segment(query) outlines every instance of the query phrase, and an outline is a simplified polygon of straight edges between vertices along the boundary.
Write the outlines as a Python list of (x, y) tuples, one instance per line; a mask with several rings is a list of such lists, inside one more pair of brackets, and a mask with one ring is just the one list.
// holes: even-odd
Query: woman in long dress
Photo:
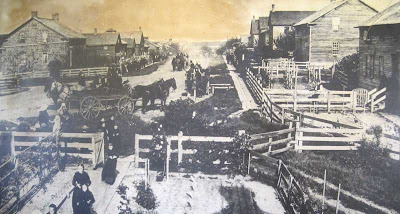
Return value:
[(117, 160), (118, 156), (116, 152), (115, 152), (112, 144), (110, 143), (108, 147), (107, 153), (107, 157), (108, 156), (103, 169), (102, 174), (102, 181), (106, 182), (106, 183), (111, 185), (115, 182), (116, 176), (116, 172)]

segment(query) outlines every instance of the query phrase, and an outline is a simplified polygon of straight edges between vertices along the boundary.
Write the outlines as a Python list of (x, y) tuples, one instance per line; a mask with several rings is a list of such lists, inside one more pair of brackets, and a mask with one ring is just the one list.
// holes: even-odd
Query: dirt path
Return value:
[[(185, 71), (172, 71), (172, 57), (164, 64), (159, 67), (158, 70), (148, 75), (128, 77), (124, 77), (123, 80), (129, 80), (131, 86), (134, 87), (138, 85), (148, 85), (163, 78), (165, 80), (171, 78), (175, 78), (177, 86), (177, 89), (173, 91), (171, 90), (169, 97), (167, 99), (167, 106), (172, 100), (185, 99), (189, 98), (182, 95), (185, 91), (185, 80), (186, 78)], [(216, 65), (224, 62), (222, 58), (218, 57), (212, 58), (203, 56), (201, 53), (200, 47), (193, 46), (189, 46), (185, 48), (184, 52), (189, 55), (189, 59), (196, 63), (196, 62), (200, 63), (203, 68)], [(164, 113), (160, 111), (159, 106), (154, 110), (148, 110), (145, 115), (140, 111), (136, 111), (133, 115), (140, 117), (143, 121), (149, 122), (156, 118), (164, 115)], [(196, 103), (206, 98), (205, 96), (201, 99), (196, 99)], [(156, 99), (156, 104), (160, 104), (160, 101)], [(140, 106), (142, 105), (139, 100), (138, 105)]]
[(53, 103), (51, 99), (47, 97), (45, 92), (44, 94), (44, 86), (37, 86), (35, 87), (30, 87), (29, 90), (22, 92), (10, 95), (0, 96), (0, 116), (1, 120), (7, 120), (12, 122), (16, 122), (18, 117), (37, 117), (39, 113), (40, 106), (44, 104), (48, 105)]

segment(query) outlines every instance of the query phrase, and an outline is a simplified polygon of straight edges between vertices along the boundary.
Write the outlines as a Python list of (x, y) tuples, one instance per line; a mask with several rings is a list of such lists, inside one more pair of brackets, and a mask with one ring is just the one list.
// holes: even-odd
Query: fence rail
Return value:
[(89, 68), (71, 69), (67, 69), (61, 70), (61, 77), (70, 77), (77, 76), (80, 74), (84, 75), (82, 76), (87, 76), (91, 77), (93, 76), (100, 75), (102, 76), (107, 75), (108, 71), (108, 67), (95, 67), (93, 68)]

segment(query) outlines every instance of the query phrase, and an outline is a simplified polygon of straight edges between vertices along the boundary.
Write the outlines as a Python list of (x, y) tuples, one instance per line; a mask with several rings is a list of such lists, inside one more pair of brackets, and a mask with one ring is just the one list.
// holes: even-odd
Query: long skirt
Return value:
[(117, 162), (117, 158), (113, 159), (107, 159), (107, 160), (104, 166), (102, 173), (102, 181), (104, 181), (108, 184), (112, 185), (115, 181), (116, 177), (116, 170)]

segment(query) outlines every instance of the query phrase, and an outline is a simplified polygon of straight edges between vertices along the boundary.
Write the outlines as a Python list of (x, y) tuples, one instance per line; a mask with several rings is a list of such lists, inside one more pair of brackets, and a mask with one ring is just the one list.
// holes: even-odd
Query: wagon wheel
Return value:
[(88, 119), (90, 119), (98, 117), (99, 114), (102, 106), (101, 102), (99, 100), (92, 96), (88, 96), (90, 97), (86, 97), (82, 102), (81, 100), (80, 108), (80, 112), (83, 118)]
[(118, 112), (121, 114), (131, 114), (133, 111), (135, 107), (133, 100), (129, 96), (125, 96), (121, 98), (118, 103)]

